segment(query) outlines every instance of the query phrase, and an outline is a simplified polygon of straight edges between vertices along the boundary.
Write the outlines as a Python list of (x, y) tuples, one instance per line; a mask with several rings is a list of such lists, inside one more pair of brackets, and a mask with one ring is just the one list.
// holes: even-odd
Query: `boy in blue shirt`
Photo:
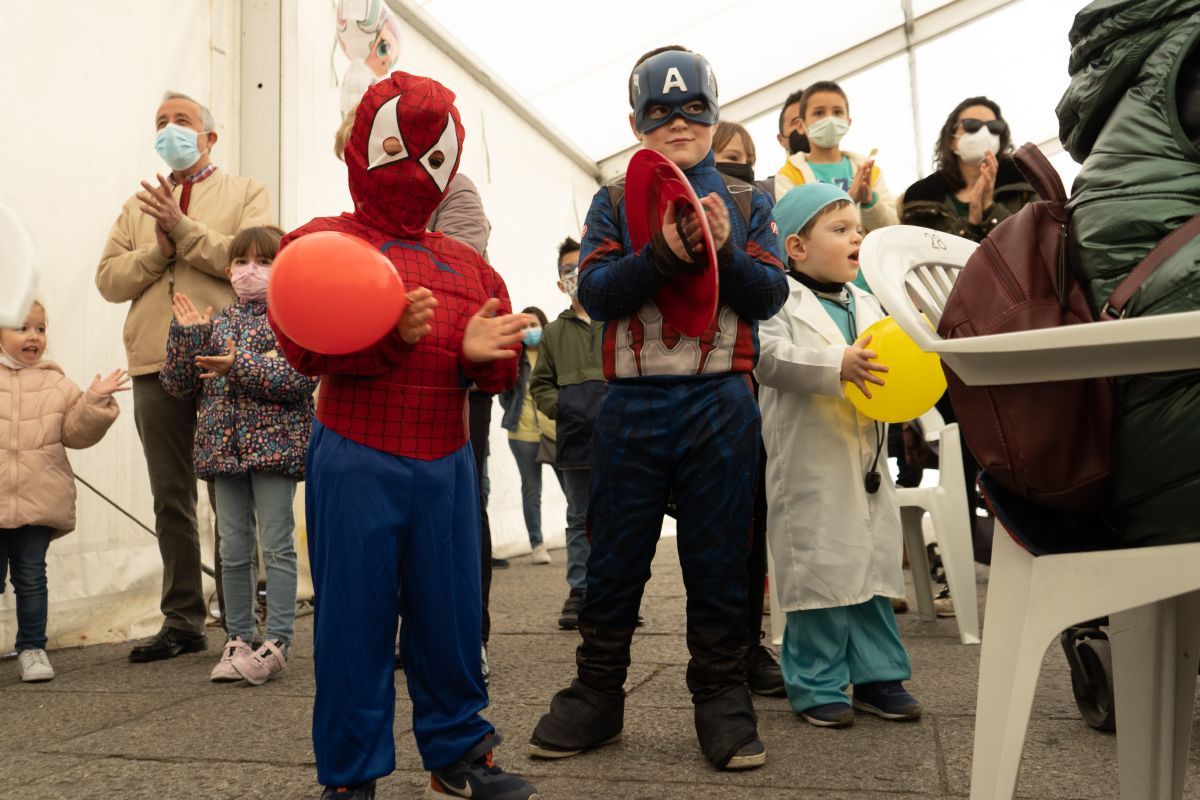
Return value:
[(747, 769), (766, 762), (745, 674), (746, 563), (751, 537), (751, 503), (759, 456), (759, 416), (749, 378), (758, 356), (757, 321), (771, 317), (787, 297), (787, 282), (779, 261), (768, 200), (756, 192), (740, 205), (715, 167), (711, 146), (719, 111), (715, 78), (706, 59), (675, 45), (653, 51), (639, 59), (630, 77), (631, 126), (642, 145), (671, 159), (683, 171), (700, 197), (717, 253), (720, 289), (719, 308), (701, 337), (686, 337), (665, 320), (652, 298), (679, 273), (697, 268), (688, 251), (706, 260), (700, 219), (690, 213), (676, 224), (676, 208), (666, 210), (661, 231), (640, 252), (633, 249), (627, 227), (622, 185), (602, 187), (594, 198), (583, 231), (578, 298), (591, 318), (604, 321), (603, 362), (610, 387), (595, 423), (589, 528), (592, 539), (576, 681), (558, 693), (532, 735), (530, 753), (541, 758), (565, 758), (619, 739), (623, 727), (624, 689), (631, 641), (668, 499), (673, 493), (678, 509), (678, 547), (688, 599), (687, 641), (692, 656), (687, 673), (701, 750), (717, 769)]

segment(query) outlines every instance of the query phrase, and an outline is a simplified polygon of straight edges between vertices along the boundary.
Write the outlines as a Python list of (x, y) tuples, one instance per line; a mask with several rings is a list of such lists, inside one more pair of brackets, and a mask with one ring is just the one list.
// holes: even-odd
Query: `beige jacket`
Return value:
[(98, 442), (118, 416), (119, 408), (114, 398), (81, 391), (54, 362), (45, 360), (19, 371), (0, 365), (0, 529), (10, 529), (28, 525), (43, 525), (55, 530), (55, 538), (75, 529), (76, 491), (73, 472), (64, 448), (84, 449)]
[[(188, 212), (170, 235), (176, 246), (176, 258), (167, 261), (158, 251), (153, 218), (141, 212), (136, 195), (127, 200), (112, 228), (97, 270), (95, 283), (104, 299), (116, 303), (132, 301), (123, 332), (131, 376), (158, 373), (164, 361), (174, 291), (185, 293), (201, 311), (209, 305), (218, 313), (236, 297), (225, 273), (228, 263), (228, 247), (234, 235), (243, 228), (271, 224), (269, 201), (265, 187), (255, 179), (226, 174), (219, 169), (207, 178), (193, 185)], [(177, 185), (174, 192), (177, 199), (182, 189)]]
[[(899, 224), (899, 218), (896, 201), (886, 186), (879, 168), (876, 164), (872, 169), (871, 178), (871, 188), (877, 194), (876, 201), (870, 208), (859, 205), (863, 228), (868, 232), (884, 227)], [(817, 181), (815, 174), (807, 162), (807, 153), (800, 152), (790, 156), (775, 177), (775, 198), (777, 202), (794, 186)], [(856, 172), (867, 158), (860, 154), (843, 150), (841, 154), (849, 158), (852, 172)]]

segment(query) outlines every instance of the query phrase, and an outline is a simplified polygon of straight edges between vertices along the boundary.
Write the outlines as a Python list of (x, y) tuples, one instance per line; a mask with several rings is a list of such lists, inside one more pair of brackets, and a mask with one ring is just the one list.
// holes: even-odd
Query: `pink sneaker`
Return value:
[(266, 641), (257, 652), (251, 652), (248, 647), (244, 652), (237, 652), (230, 661), (234, 670), (249, 683), (256, 686), (262, 685), (282, 672), (286, 666), (286, 656), (280, 642)]
[(243, 652), (248, 655), (252, 653), (251, 647), (237, 636), (232, 636), (227, 641), (222, 649), (222, 656), (211, 672), (210, 679), (214, 682), (233, 682), (242, 680), (242, 676), (233, 668), (232, 661), (236, 655)]

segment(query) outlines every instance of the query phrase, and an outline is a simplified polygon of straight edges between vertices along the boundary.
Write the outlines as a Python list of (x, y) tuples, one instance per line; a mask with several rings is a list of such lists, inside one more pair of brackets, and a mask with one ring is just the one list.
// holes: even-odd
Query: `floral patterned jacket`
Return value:
[[(179, 398), (201, 395), (195, 436), (194, 459), (197, 476), (204, 479), (253, 471), (275, 472), (303, 480), (305, 458), (314, 415), (313, 395), (317, 381), (294, 370), (277, 351), (276, 337), (268, 323), (265, 303), (236, 301), (206, 324), (183, 326), (172, 320), (168, 336), (166, 360), (159, 375), (165, 391)], [(207, 379), (199, 378), (203, 370), (195, 365), (195, 356), (228, 353), (227, 340), (234, 342), (235, 361), (227, 376)]]

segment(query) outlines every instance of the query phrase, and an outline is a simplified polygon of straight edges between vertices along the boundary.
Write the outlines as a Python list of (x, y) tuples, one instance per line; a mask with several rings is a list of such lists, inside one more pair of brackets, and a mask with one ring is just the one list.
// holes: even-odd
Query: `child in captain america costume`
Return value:
[[(371, 800), (376, 779), (394, 771), (394, 647), (398, 617), (404, 618), (400, 642), (413, 712), (413, 730), (424, 766), (432, 773), (426, 796), (527, 800), (538, 796), (528, 783), (495, 767), (490, 751), (501, 739), (479, 714), (489, 703), (480, 667), (479, 632), (481, 623), (479, 497), (466, 423), (467, 388), (472, 382), (495, 394), (507, 389), (516, 378), (516, 345), (528, 320), (512, 312), (504, 282), (475, 251), (425, 227), (458, 167), (464, 131), (450, 91), (433, 80), (397, 72), (368, 89), (360, 104), (345, 152), (354, 212), (313, 220), (286, 236), (282, 246), (312, 232), (336, 231), (360, 237), (385, 253), (410, 291), (410, 303), (396, 329), (370, 348), (335, 357), (309, 351), (289, 339), (272, 320), (283, 354), (298, 371), (323, 378), (306, 466), (308, 544), (316, 599), (314, 641), (316, 686), (312, 737), (324, 799)], [(330, 319), (329, 325), (354, 325), (352, 319)]]
[(769, 319), (785, 302), (788, 291), (766, 198), (755, 192), (747, 222), (714, 165), (711, 143), (719, 112), (715, 79), (705, 58), (676, 46), (646, 53), (630, 75), (631, 126), (641, 143), (671, 159), (684, 172), (701, 200), (717, 253), (720, 293), (717, 314), (701, 337), (686, 337), (664, 319), (652, 297), (680, 272), (697, 269), (688, 251), (706, 259), (700, 218), (691, 213), (677, 223), (673, 207), (665, 212), (661, 231), (640, 252), (632, 248), (623, 199), (604, 186), (594, 198), (583, 230), (578, 298), (591, 317), (605, 322), (604, 368), (611, 385), (595, 423), (588, 525), (591, 541), (585, 604), (579, 616), (578, 678), (558, 693), (531, 735), (530, 754), (542, 758), (564, 758), (620, 739), (623, 726), (624, 692), (632, 636), (669, 496), (673, 493), (678, 508), (677, 543), (687, 594), (688, 685), (693, 698), (697, 734), (703, 754), (718, 769), (748, 769), (766, 762), (745, 674), (746, 563), (750, 547), (752, 486), (757, 473), (760, 419), (748, 376), (757, 361), (757, 320)]

